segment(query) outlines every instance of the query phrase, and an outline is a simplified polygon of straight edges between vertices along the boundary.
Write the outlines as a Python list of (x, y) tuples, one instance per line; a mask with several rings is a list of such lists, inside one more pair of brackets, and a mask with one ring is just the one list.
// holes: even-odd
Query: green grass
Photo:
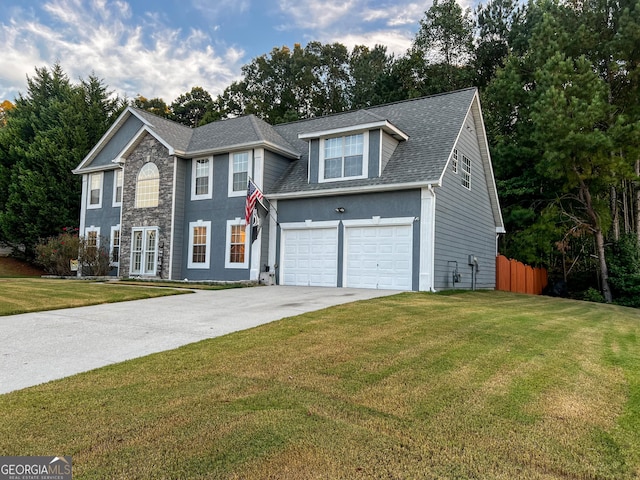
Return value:
[(142, 299), (184, 293), (188, 293), (187, 290), (122, 286), (117, 283), (98, 283), (87, 280), (71, 280), (28, 278), (0, 278), (0, 316), (48, 310)]
[(640, 477), (640, 311), (613, 306), (495, 292), (442, 295), (410, 293), (331, 308), (112, 366), (29, 389), (0, 396), (0, 455), (72, 455), (76, 479), (217, 478), (366, 479), (370, 478), (585, 479), (631, 479)]

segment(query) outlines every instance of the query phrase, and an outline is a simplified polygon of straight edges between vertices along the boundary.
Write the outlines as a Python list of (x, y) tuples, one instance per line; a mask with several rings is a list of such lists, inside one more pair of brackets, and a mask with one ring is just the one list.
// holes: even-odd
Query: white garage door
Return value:
[(305, 229), (282, 230), (282, 260), (281, 264), (282, 274), (282, 283), (286, 285), (319, 286), (337, 287), (337, 260), (338, 238), (337, 228), (309, 228)]
[(354, 227), (345, 228), (345, 259), (346, 265), (345, 272), (346, 276), (345, 283), (346, 287), (408, 290), (412, 290), (412, 225), (390, 225), (388, 226), (376, 226)]

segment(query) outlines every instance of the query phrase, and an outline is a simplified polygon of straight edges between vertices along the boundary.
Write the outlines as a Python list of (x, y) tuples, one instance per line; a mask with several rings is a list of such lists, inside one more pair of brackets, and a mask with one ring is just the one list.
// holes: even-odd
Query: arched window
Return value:
[(136, 208), (157, 207), (158, 205), (159, 193), (159, 172), (157, 166), (153, 163), (149, 162), (144, 165), (139, 172), (136, 187)]

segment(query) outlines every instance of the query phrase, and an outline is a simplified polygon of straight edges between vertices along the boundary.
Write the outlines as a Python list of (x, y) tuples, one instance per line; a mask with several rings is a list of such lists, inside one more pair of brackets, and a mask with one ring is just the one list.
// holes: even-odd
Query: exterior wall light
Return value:
[(345, 208), (343, 207), (337, 207), (336, 209), (335, 207), (335, 212), (339, 213), (343, 213), (345, 212)]

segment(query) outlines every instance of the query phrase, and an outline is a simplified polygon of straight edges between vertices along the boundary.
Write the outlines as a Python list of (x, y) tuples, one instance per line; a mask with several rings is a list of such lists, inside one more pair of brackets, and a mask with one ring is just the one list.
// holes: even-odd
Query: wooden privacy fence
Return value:
[(547, 271), (545, 268), (535, 268), (524, 264), (513, 259), (509, 259), (502, 255), (496, 256), (496, 290), (540, 295), (548, 284)]

